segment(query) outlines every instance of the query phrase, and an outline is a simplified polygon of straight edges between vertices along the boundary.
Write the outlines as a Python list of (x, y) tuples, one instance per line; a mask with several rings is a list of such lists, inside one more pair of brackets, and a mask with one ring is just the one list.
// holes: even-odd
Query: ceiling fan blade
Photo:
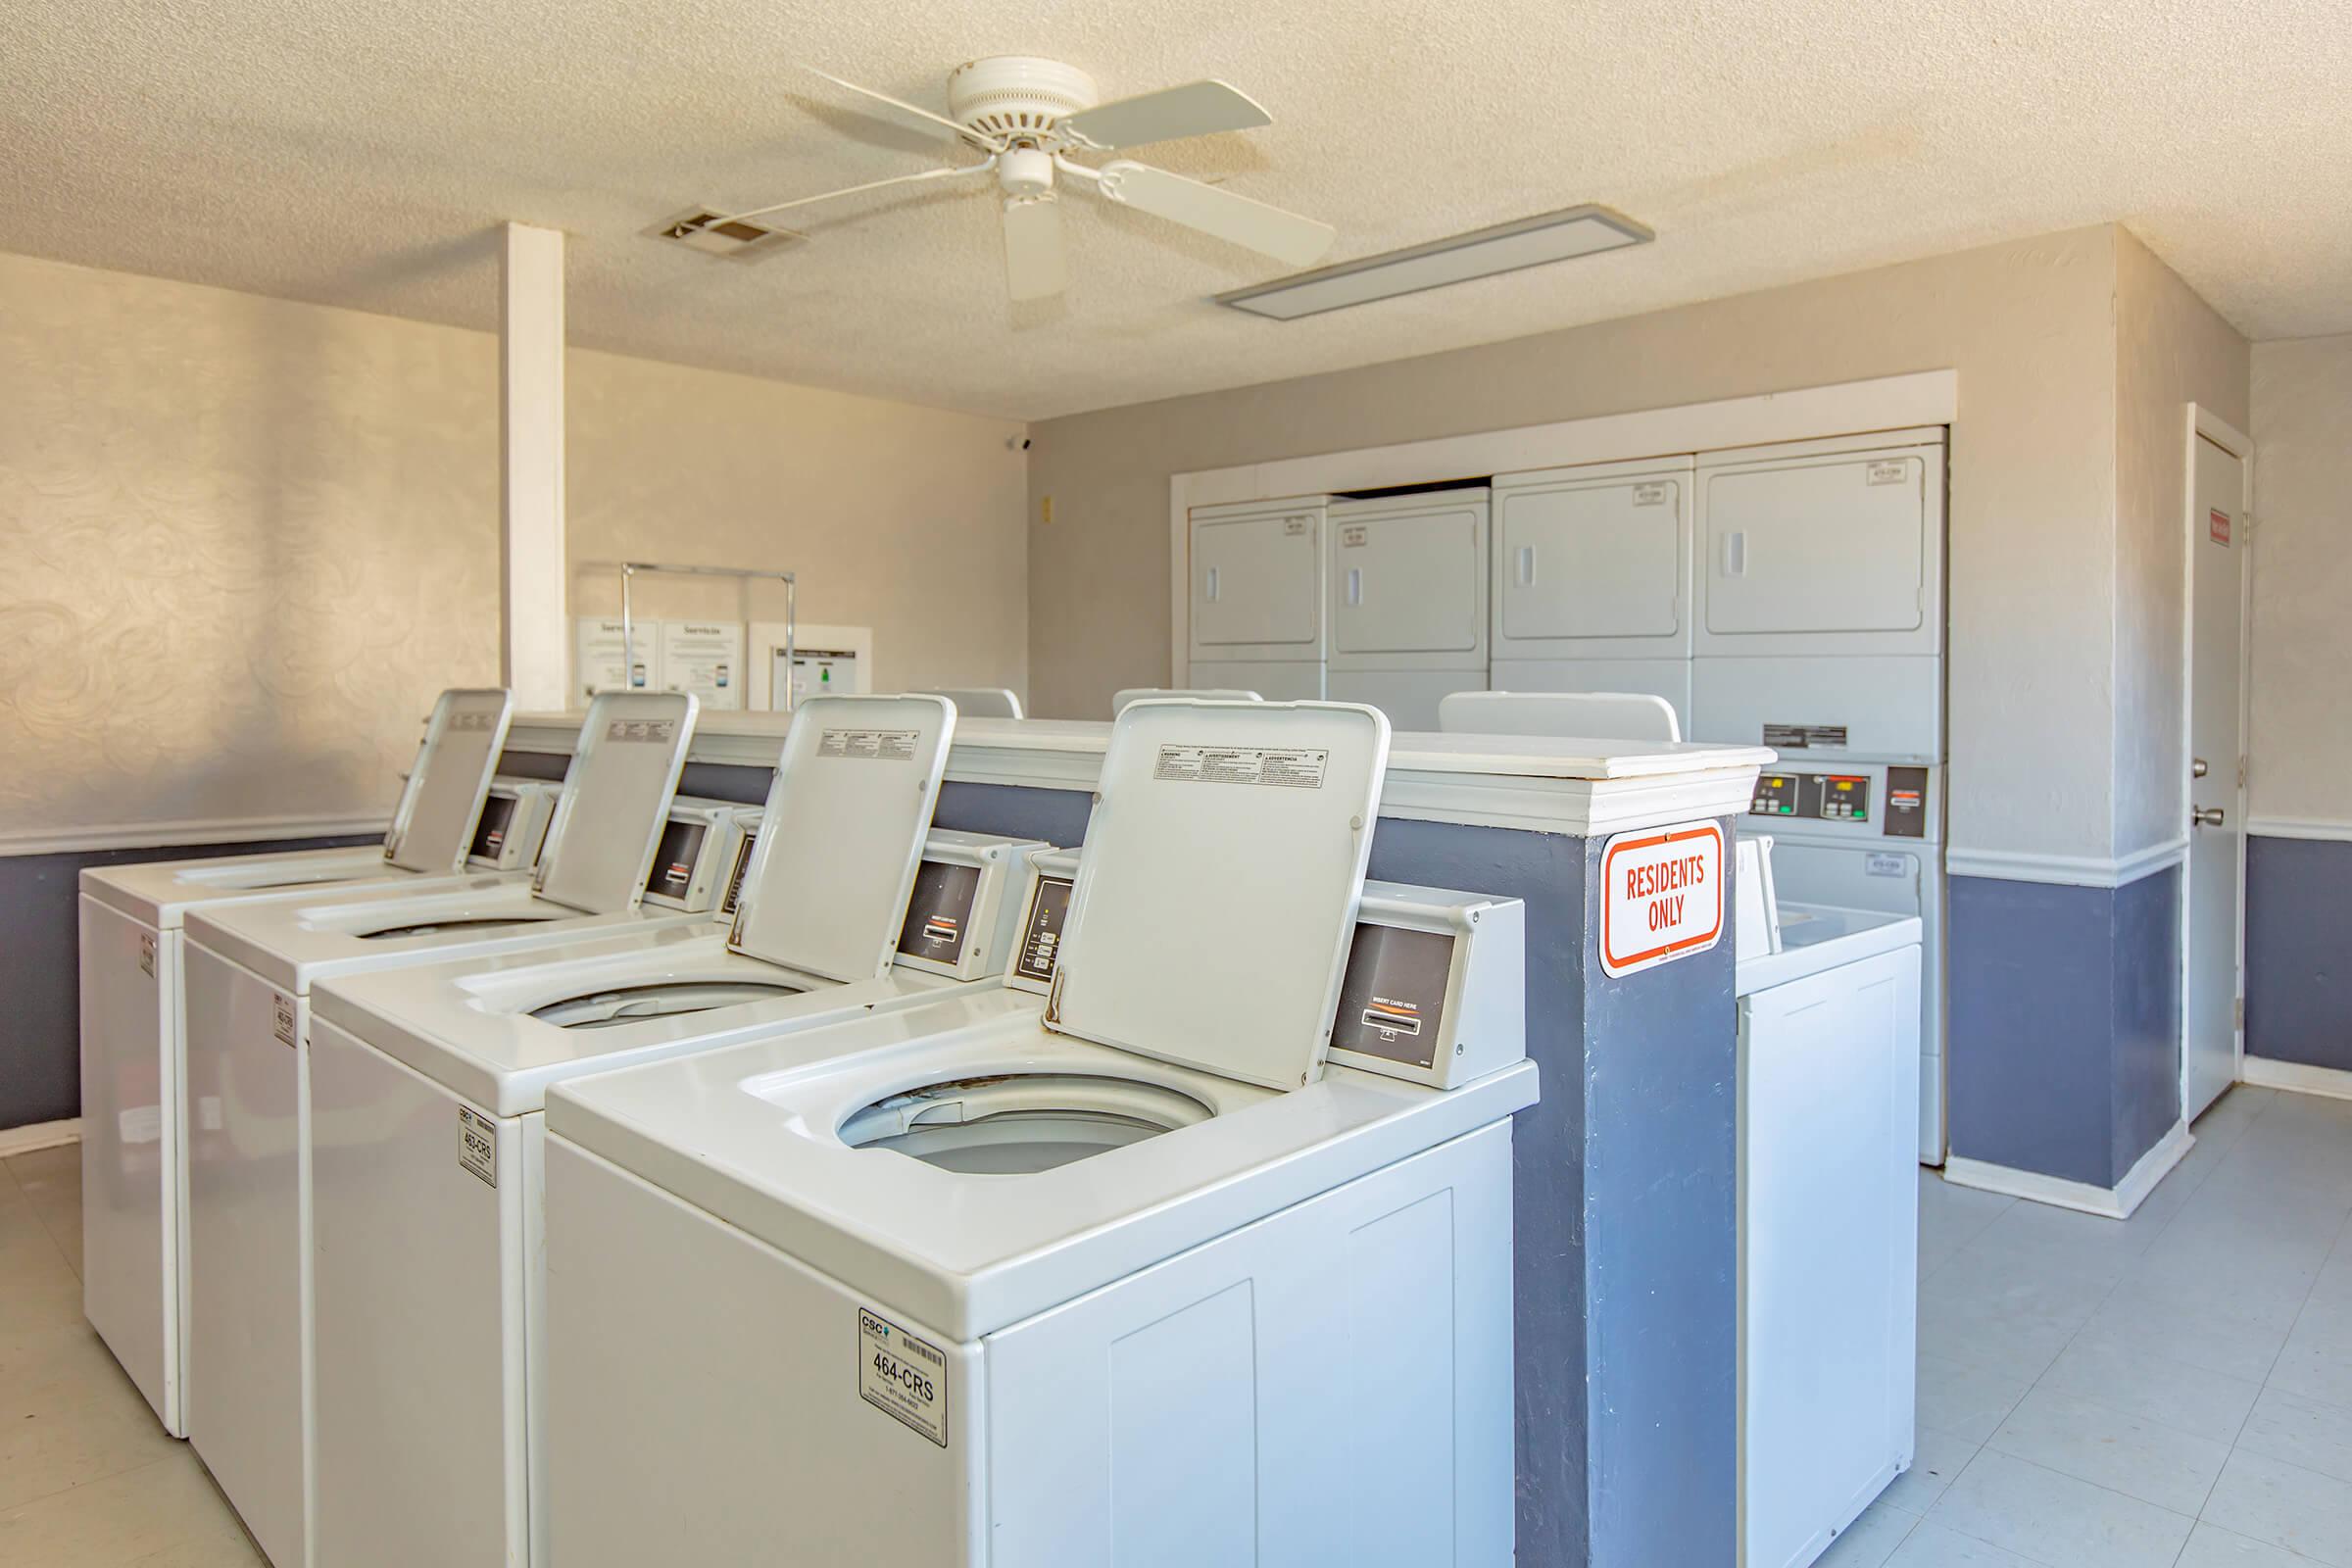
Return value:
[(1337, 237), (1334, 226), (1147, 165), (1120, 159), (1102, 168), (1098, 187), (1108, 198), (1298, 267), (1310, 266), (1324, 255)]
[(1000, 150), (1004, 146), (1003, 139), (974, 130), (936, 113), (848, 80), (812, 67), (803, 67), (812, 74), (838, 86), (887, 105), (903, 114), (937, 127), (943, 127), (955, 135)]
[(1264, 108), (1225, 81), (1206, 79), (1099, 105), (1062, 119), (1057, 125), (1066, 138), (1102, 151), (1226, 131), (1249, 129), (1273, 123)]
[(1066, 253), (1059, 208), (1055, 198), (1049, 196), (1009, 198), (1004, 204), (1004, 226), (1008, 293), (1011, 300), (1022, 301), (1050, 297), (1064, 291), (1068, 281)]
[(984, 172), (995, 166), (993, 159), (973, 166), (932, 169), (727, 215), (701, 225), (706, 228), (715, 228), (725, 224), (885, 187)]

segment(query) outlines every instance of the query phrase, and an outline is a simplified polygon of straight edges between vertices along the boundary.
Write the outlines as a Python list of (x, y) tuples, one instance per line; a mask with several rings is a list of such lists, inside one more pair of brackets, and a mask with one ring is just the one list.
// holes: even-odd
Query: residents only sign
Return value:
[(1601, 956), (1604, 973), (1617, 977), (1709, 949), (1721, 938), (1725, 916), (1724, 834), (1718, 822), (1701, 821), (1660, 829), (1642, 829), (1611, 837), (1602, 851)]

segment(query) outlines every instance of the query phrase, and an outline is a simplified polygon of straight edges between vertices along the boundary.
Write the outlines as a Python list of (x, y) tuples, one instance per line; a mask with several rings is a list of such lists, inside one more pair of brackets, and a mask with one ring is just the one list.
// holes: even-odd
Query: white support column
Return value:
[(501, 257), (502, 559), (501, 564), (502, 676), (521, 711), (562, 710), (571, 706), (565, 553), (564, 234), (560, 231), (511, 222), (504, 229)]

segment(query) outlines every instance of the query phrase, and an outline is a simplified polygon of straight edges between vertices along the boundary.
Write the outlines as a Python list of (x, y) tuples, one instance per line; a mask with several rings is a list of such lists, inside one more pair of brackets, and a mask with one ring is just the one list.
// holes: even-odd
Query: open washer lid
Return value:
[(955, 704), (934, 694), (878, 697), (819, 696), (798, 705), (786, 736), (727, 944), (734, 952), (842, 982), (871, 978), (889, 970), (939, 793), (956, 721)]
[(1144, 700), (1123, 709), (1114, 724), (1074, 887), (1046, 1017), (1048, 1027), (1141, 1054), (1277, 1089), (1295, 1089), (1319, 1078), (1357, 910), (1391, 736), (1386, 716), (1364, 706)]
[(384, 842), (384, 858), (388, 863), (411, 871), (447, 873), (461, 868), (510, 727), (513, 694), (505, 689), (447, 689), (439, 695)]
[(588, 913), (618, 913), (635, 907), (691, 742), (700, 702), (690, 693), (605, 693), (591, 702), (548, 832), (533, 882), (534, 891), (546, 900)]

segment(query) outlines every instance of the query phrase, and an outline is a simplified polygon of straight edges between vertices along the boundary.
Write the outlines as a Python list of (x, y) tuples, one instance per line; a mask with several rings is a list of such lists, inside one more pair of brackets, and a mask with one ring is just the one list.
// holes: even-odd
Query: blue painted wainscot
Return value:
[(1975, 1161), (2113, 1193), (2180, 1122), (2180, 867), (2174, 863), (2113, 888), (1961, 875), (1948, 878), (1948, 1064), (1950, 1152), (1956, 1161)]
[[(2245, 938), (2247, 1001), (2245, 1050), (2250, 1057), (2352, 1075), (2352, 839), (2255, 836), (2248, 839)], [(2352, 1091), (2352, 1077), (2339, 1086)]]
[[(1732, 943), (1619, 979), (1606, 976), (1597, 957), (1600, 851), (1613, 832), (1712, 817), (1729, 831), (1769, 753), (1757, 748), (1661, 746), (1616, 754), (1575, 741), (1397, 735), (1369, 866), (1372, 877), (1514, 896), (1527, 901), (1528, 1054), (1542, 1068), (1543, 1099), (1515, 1122), (1518, 1562), (1525, 1568), (1587, 1568), (1587, 1564), (1730, 1565), (1737, 1543), (1737, 1054)], [(1058, 721), (962, 720), (936, 818), (942, 827), (1025, 834), (1071, 846), (1082, 836), (1108, 725)], [(782, 714), (706, 714), (683, 787), (697, 795), (762, 800), (782, 735)], [(578, 719), (520, 718), (502, 768), (519, 773), (560, 769)]]

